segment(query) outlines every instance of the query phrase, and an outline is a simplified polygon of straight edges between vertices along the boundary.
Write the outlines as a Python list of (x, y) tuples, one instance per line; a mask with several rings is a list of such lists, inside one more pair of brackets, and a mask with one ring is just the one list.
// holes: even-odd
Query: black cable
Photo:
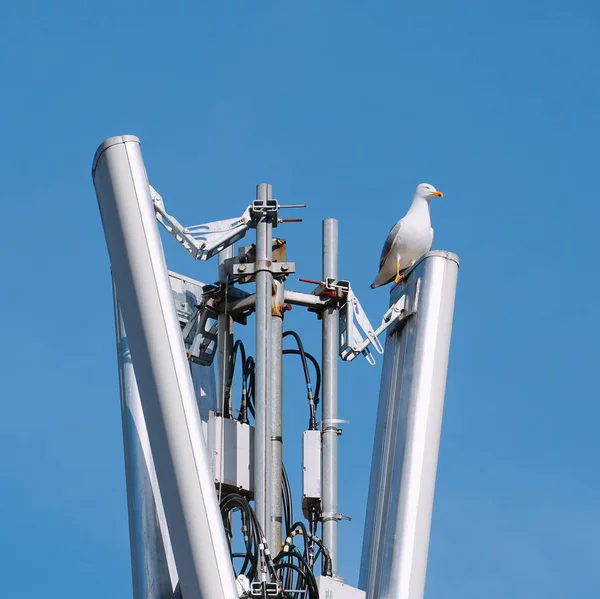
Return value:
[(242, 527), (244, 534), (244, 540), (246, 551), (245, 555), (236, 553), (232, 555), (232, 559), (244, 557), (244, 561), (239, 571), (236, 571), (236, 576), (242, 574), (253, 580), (258, 570), (259, 564), (259, 546), (262, 541), (262, 531), (255, 515), (246, 498), (240, 495), (234, 494), (229, 494), (224, 497), (220, 504), (220, 508), (223, 521), (228, 537), (231, 551), (231, 540), (232, 536), (230, 517), (233, 511), (240, 510), (242, 521)]
[[(309, 599), (318, 599), (319, 597), (318, 589), (315, 576), (302, 555), (295, 552), (281, 553), (274, 561), (276, 562), (274, 567), (276, 571), (280, 570), (289, 569), (295, 572), (304, 579), (305, 584), (301, 585), (297, 583), (295, 591), (308, 591), (308, 595)], [(297, 558), (301, 565), (281, 561), (285, 558)], [(305, 590), (302, 586), (306, 586)], [(289, 590), (293, 589), (284, 589)]]
[[(323, 570), (323, 574), (327, 576), (332, 576), (332, 560), (328, 549), (324, 545), (323, 541), (313, 534), (309, 534), (304, 524), (300, 521), (295, 523), (289, 528), (288, 528), (286, 536), (288, 537), (292, 536), (292, 532), (298, 528), (302, 533), (304, 544), (304, 551), (303, 556), (306, 560), (310, 568), (312, 568), (316, 562), (319, 555), (322, 553), (324, 558)], [(315, 555), (311, 557), (309, 550), (309, 540), (318, 546), (319, 548)]]
[[(311, 353), (305, 352), (304, 354), (307, 359), (311, 362), (315, 370), (316, 380), (314, 392), (314, 401), (316, 407), (320, 400), (321, 373), (320, 365), (316, 359)], [(296, 349), (286, 349), (282, 351), (284, 355), (301, 355), (300, 351)]]
[(300, 529), (302, 533), (304, 544), (304, 557), (307, 558), (308, 546), (308, 540), (309, 536), (306, 528), (303, 522), (297, 521), (289, 528), (286, 536), (290, 536), (293, 531), (297, 529)]
[(306, 354), (300, 337), (294, 330), (289, 330), (284, 332), (282, 337), (292, 336), (296, 342), (301, 359), (303, 368), (307, 390), (307, 399), (308, 397), (310, 415), (309, 422), (309, 430), (317, 430), (316, 415), (316, 408), (314, 400), (312, 385), (309, 372)]
[(314, 558), (314, 562), (316, 563), (320, 555), (323, 551), (323, 549), (324, 548), (320, 547), (319, 548), (315, 554)]
[(319, 548), (315, 554), (313, 558), (313, 566), (317, 561), (322, 552), (324, 558), (322, 572), (323, 575), (328, 576), (333, 576), (332, 563), (331, 556), (329, 551), (324, 545), (321, 539), (314, 537), (312, 540), (317, 544)]
[(245, 347), (242, 341), (238, 339), (235, 342), (233, 346), (227, 370), (227, 381), (225, 389), (224, 406), (223, 405), (224, 417), (229, 418), (233, 418), (233, 414), (230, 408), (231, 402), (231, 392), (235, 371), (238, 349), (241, 356), (242, 372), (242, 398), (240, 410), (240, 421), (247, 423), (247, 413), (244, 406), (245, 384), (246, 375), (245, 371), (246, 357)]
[(282, 338), (284, 338), (288, 336), (292, 336), (295, 340), (297, 344), (302, 360), (302, 361), (306, 383), (310, 383), (310, 376), (307, 363), (304, 348), (300, 336), (296, 332), (292, 330), (288, 330), (283, 333)]
[(291, 487), (285, 466), (282, 463), (282, 489), (284, 508), (285, 531), (289, 531), (290, 529), (293, 517), (293, 500), (291, 491)]
[[(302, 522), (296, 522), (286, 529), (286, 536), (288, 540), (283, 550), (274, 558), (274, 562), (278, 563), (287, 558), (291, 559), (293, 558), (298, 560), (303, 571), (304, 585), (298, 579), (295, 589), (298, 591), (310, 591), (312, 595), (316, 586), (316, 582), (307, 553), (309, 545), (308, 540), (308, 534), (306, 528)], [(293, 576), (291, 571), (287, 571), (280, 582), (285, 589), (292, 590)], [(304, 546), (301, 553), (299, 548), (292, 543), (290, 538), (297, 536), (298, 530), (302, 534)], [(311, 578), (314, 583), (314, 589), (311, 589)]]
[[(285, 591), (296, 596), (306, 596), (305, 590), (308, 590), (308, 599), (318, 599), (319, 596), (316, 581), (312, 572), (294, 564), (287, 562), (283, 562), (275, 565), (275, 570), (278, 571), (286, 569), (295, 571), (304, 581), (303, 585), (299, 584), (299, 580), (294, 589), (290, 588), (285, 588), (286, 585), (282, 585)], [(283, 584), (281, 580), (279, 584)]]
[(229, 379), (230, 385), (233, 380), (233, 376), (235, 369), (237, 355), (238, 349), (241, 355), (242, 364), (242, 368), (244, 368), (246, 361), (246, 356), (245, 347), (242, 341), (240, 339), (236, 340), (232, 349)]
[[(285, 528), (284, 529), (286, 532), (290, 530), (290, 527), (293, 520), (293, 503), (290, 483), (284, 463), (282, 466), (282, 488), (283, 510), (283, 516)], [(286, 588), (291, 588), (293, 574), (289, 571), (281, 582), (281, 584)]]
[(253, 358), (249, 356), (246, 361), (247, 383), (247, 393), (246, 393), (248, 408), (253, 418), (255, 418), (254, 396), (255, 386), (255, 362)]

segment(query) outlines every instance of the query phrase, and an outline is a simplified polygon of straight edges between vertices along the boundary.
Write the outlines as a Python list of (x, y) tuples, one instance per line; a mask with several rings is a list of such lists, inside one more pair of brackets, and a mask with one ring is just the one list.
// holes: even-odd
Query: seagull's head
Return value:
[(419, 197), (423, 198), (430, 201), (433, 197), (443, 197), (442, 192), (438, 191), (435, 187), (427, 183), (423, 183), (417, 186), (415, 195)]

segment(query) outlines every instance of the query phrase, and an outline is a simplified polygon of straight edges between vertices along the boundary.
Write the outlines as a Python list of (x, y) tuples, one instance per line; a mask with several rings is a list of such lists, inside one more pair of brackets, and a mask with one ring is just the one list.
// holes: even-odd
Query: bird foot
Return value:
[(396, 284), (400, 282), (404, 279), (404, 274), (397, 274), (395, 278), (395, 282)]

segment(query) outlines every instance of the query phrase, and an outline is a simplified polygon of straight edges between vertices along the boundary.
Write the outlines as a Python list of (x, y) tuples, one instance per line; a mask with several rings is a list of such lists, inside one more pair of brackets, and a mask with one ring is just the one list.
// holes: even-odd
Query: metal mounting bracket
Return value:
[(254, 227), (261, 218), (267, 218), (272, 219), (272, 226), (276, 227), (278, 223), (293, 222), (301, 222), (301, 219), (285, 219), (277, 217), (279, 209), (304, 208), (306, 204), (286, 205), (280, 205), (277, 200), (268, 199), (265, 203), (257, 200), (247, 207), (241, 217), (185, 227), (173, 216), (169, 214), (166, 210), (162, 196), (150, 185), (150, 191), (153, 205), (158, 222), (191, 254), (194, 259), (203, 261), (212, 257), (241, 239), (245, 236), (249, 228)]
[(209, 306), (207, 302), (203, 302), (196, 307), (189, 321), (185, 326), (182, 332), (184, 343), (188, 357), (190, 361), (204, 365), (211, 365), (216, 354), (217, 344), (217, 330), (218, 314), (216, 310)]
[(163, 199), (151, 185), (150, 190), (157, 221), (197, 260), (206, 260), (217, 254), (225, 248), (231, 245), (245, 236), (249, 227), (251, 206), (246, 209), (241, 217), (186, 227), (166, 211)]
[(282, 205), (275, 199), (268, 199), (265, 201), (259, 200), (255, 200), (249, 208), (250, 221), (249, 226), (254, 228), (261, 219), (265, 218), (270, 220), (273, 228), (277, 227), (278, 223), (291, 222), (301, 222), (301, 219), (287, 219), (279, 218), (279, 210), (284, 209), (288, 209), (305, 208), (307, 204)]
[(265, 597), (274, 597), (276, 598), (280, 596), (280, 592), (281, 590), (277, 582), (253, 581), (250, 585), (250, 589), (248, 597), (253, 598), (262, 599)]
[(247, 263), (233, 262), (229, 263), (225, 262), (225, 272), (233, 278), (245, 277), (249, 277), (249, 279), (243, 282), (247, 282), (259, 271), (264, 270), (268, 270), (275, 276), (287, 276), (288, 274), (295, 273), (295, 263), (289, 262), (276, 262), (264, 263), (264, 262), (257, 267), (257, 263)]
[(321, 513), (320, 516), (321, 521), (324, 522), (332, 520), (341, 521), (341, 520), (352, 521), (352, 517), (345, 515), (341, 513), (336, 513), (328, 512), (326, 513)]
[(415, 313), (416, 307), (410, 312), (408, 305), (408, 296), (404, 295), (387, 310), (382, 319), (380, 326), (375, 331), (358, 300), (348, 284), (347, 301), (340, 310), (340, 357), (346, 361), (351, 361), (362, 353), (371, 366), (375, 364), (375, 360), (370, 348), (371, 344), (379, 354), (383, 354), (384, 350), (382, 345), (378, 338), (389, 326), (398, 324)]

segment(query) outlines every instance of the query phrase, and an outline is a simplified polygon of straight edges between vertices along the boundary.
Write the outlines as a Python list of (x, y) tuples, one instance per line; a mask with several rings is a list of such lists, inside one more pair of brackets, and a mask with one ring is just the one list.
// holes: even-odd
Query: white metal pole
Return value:
[(125, 329), (115, 291), (114, 302), (121, 403), (125, 465), (134, 599), (161, 599), (172, 596), (178, 582), (178, 577), (156, 474), (140, 397)]
[(221, 518), (190, 373), (172, 297), (166, 264), (157, 227), (145, 168), (138, 139), (131, 135), (107, 139), (97, 150), (92, 171), (115, 282), (144, 410), (144, 415), (183, 596), (187, 599), (235, 599), (237, 594), (230, 554)]
[(391, 303), (398, 301), (404, 293), (409, 297), (409, 309), (416, 311), (399, 330), (388, 332), (381, 383), (359, 586), (367, 591), (367, 599), (423, 599), (424, 593), (435, 484), (458, 269), (458, 256), (449, 252), (435, 251), (427, 254), (404, 281), (391, 290)]
[[(272, 326), (271, 317), (273, 286), (273, 279), (270, 267), (272, 256), (272, 224), (267, 217), (263, 217), (256, 225), (256, 339), (255, 362), (255, 452), (254, 461), (255, 491), (255, 511), (266, 538), (271, 539), (270, 529), (272, 473), (271, 468), (271, 416), (269, 410), (271, 363), (271, 332)], [(271, 184), (259, 184), (256, 191), (256, 199), (266, 205), (267, 200), (271, 198)]]
[[(322, 429), (322, 530), (324, 545), (329, 549), (333, 575), (337, 576), (338, 548), (338, 440), (338, 370), (339, 348), (339, 314), (336, 307), (326, 307), (322, 313), (322, 367), (323, 371), (322, 416), (323, 420)], [(338, 278), (338, 220), (331, 218), (323, 220), (323, 278)]]
[(282, 356), (284, 301), (284, 285), (282, 281), (273, 280), (275, 292), (272, 300), (271, 333), (270, 405), (271, 423), (270, 443), (271, 451), (271, 501), (270, 510), (271, 534), (269, 538), (269, 546), (274, 555), (278, 553), (282, 539), (282, 453), (283, 439), (282, 410)]

